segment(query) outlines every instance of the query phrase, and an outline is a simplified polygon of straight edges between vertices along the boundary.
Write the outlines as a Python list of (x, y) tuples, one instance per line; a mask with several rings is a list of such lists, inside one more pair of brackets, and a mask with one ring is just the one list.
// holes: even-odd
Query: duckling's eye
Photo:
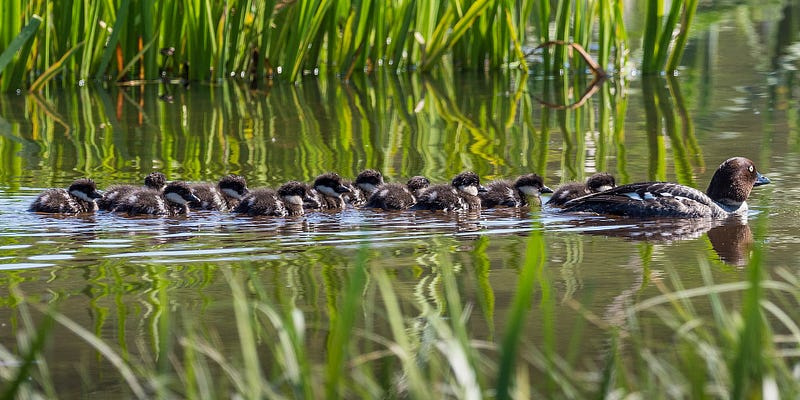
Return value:
[(750, 173), (754, 172), (754, 166), (750, 165), (748, 169)]

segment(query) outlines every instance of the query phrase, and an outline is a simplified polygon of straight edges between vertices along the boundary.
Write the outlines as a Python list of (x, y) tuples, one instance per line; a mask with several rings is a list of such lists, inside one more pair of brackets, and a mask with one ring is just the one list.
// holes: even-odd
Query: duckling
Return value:
[(546, 204), (549, 206), (562, 207), (570, 200), (592, 193), (602, 192), (616, 187), (614, 178), (610, 173), (601, 172), (594, 174), (588, 178), (585, 184), (578, 182), (572, 182), (562, 185), (555, 191), (550, 199)]
[(279, 198), (275, 190), (267, 188), (258, 188), (249, 192), (236, 207), (233, 211), (237, 213), (246, 214), (253, 216), (261, 215), (262, 216), (285, 216), (287, 212), (283, 202)]
[(345, 186), (350, 189), (350, 193), (344, 195), (345, 201), (354, 206), (359, 207), (364, 205), (367, 200), (377, 187), (384, 184), (382, 174), (378, 171), (371, 169), (367, 169), (359, 173), (354, 183), (345, 183)]
[(83, 178), (75, 180), (67, 189), (58, 188), (46, 190), (39, 195), (30, 206), (29, 210), (35, 212), (71, 214), (94, 212), (98, 210), (95, 200), (103, 197), (97, 191), (95, 182), (90, 179)]
[(491, 208), (499, 206), (516, 207), (521, 207), (529, 204), (537, 206), (541, 205), (540, 193), (553, 193), (551, 189), (543, 184), (543, 180), (538, 174), (526, 174), (517, 178), (513, 183), (507, 180), (496, 180), (487, 184), (487, 192), (479, 194), (482, 208)]
[(307, 185), (296, 181), (290, 181), (281, 186), (278, 190), (278, 195), (281, 201), (284, 203), (288, 216), (300, 216), (304, 214), (304, 204), (316, 201), (312, 196), (314, 195), (308, 191)]
[(200, 201), (190, 203), (191, 208), (197, 210), (208, 210), (227, 211), (235, 209), (237, 205), (248, 192), (245, 179), (237, 175), (228, 175), (221, 178), (216, 185), (205, 183), (192, 184), (191, 186), (195, 195)]
[(414, 176), (407, 181), (407, 187), (416, 198), (418, 198), (422, 192), (430, 186), (430, 181), (426, 177), (422, 176)]
[[(104, 191), (102, 198), (98, 199), (97, 202), (98, 208), (101, 210), (111, 211), (118, 206), (120, 200), (135, 191), (143, 188), (143, 187), (134, 185), (113, 185)], [(145, 177), (144, 181), (144, 188), (147, 188), (159, 191), (163, 189), (166, 184), (166, 178), (164, 174), (160, 172), (152, 172)]]
[(120, 203), (113, 211), (124, 212), (130, 215), (143, 215), (141, 214), (174, 216), (188, 214), (189, 210), (189, 202), (200, 200), (193, 194), (192, 188), (187, 183), (180, 181), (175, 181), (168, 184), (161, 192), (150, 189), (142, 189), (135, 191), (122, 199)]
[(318, 210), (322, 208), (322, 196), (311, 184), (300, 182), (301, 186), (305, 189), (307, 196), (303, 198), (303, 205), (304, 209), (309, 210)]
[(416, 199), (420, 192), (430, 185), (426, 177), (416, 176), (408, 180), (407, 184), (403, 185), (398, 183), (389, 183), (379, 186), (369, 197), (365, 207), (370, 208), (380, 208), (386, 210), (404, 210), (410, 208), (416, 203)]
[(473, 172), (463, 172), (454, 177), (450, 185), (443, 184), (431, 186), (423, 191), (415, 204), (411, 209), (418, 210), (433, 210), (456, 211), (464, 210), (473, 211), (479, 211), (481, 208), (481, 199), (477, 196), (481, 192), (487, 191), (480, 183), (478, 175)]
[(313, 187), (319, 194), (321, 209), (330, 210), (341, 210), (346, 206), (342, 195), (345, 193), (350, 193), (350, 189), (343, 185), (341, 177), (335, 173), (326, 173), (318, 176), (315, 180)]

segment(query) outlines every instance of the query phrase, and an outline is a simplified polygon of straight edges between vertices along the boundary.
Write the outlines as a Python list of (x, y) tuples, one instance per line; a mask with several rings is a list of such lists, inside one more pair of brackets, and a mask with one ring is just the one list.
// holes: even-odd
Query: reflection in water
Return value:
[(701, 219), (647, 219), (612, 217), (608, 216), (598, 217), (585, 215), (574, 219), (567, 217), (555, 221), (548, 227), (559, 231), (574, 232), (590, 235), (598, 235), (623, 238), (627, 240), (656, 243), (667, 243), (679, 241), (696, 239), (706, 234), (720, 260), (731, 265), (741, 266), (747, 263), (753, 239), (746, 217), (733, 217), (723, 220)]

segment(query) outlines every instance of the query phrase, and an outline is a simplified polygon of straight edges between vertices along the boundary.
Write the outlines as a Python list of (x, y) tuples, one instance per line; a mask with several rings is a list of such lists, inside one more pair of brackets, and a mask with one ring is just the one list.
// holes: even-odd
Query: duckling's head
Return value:
[(331, 197), (340, 197), (344, 193), (349, 193), (351, 190), (342, 184), (342, 179), (337, 173), (326, 173), (318, 176), (315, 180), (314, 187), (318, 192)]
[(80, 199), (87, 202), (91, 202), (102, 197), (102, 195), (97, 191), (95, 182), (93, 180), (85, 178), (75, 180), (68, 189), (68, 191), (71, 195)]
[(165, 187), (166, 183), (166, 178), (164, 174), (160, 172), (152, 172), (145, 177), (144, 182), (145, 186), (151, 189), (160, 191)]
[(222, 178), (221, 178), (218, 184), (219, 190), (226, 195), (237, 200), (241, 200), (249, 191), (247, 187), (245, 178), (237, 175), (228, 175)]
[(600, 172), (594, 174), (587, 179), (586, 186), (590, 191), (595, 192), (600, 192), (608, 190), (616, 187), (614, 176), (610, 174), (605, 172)]
[(452, 186), (461, 192), (473, 196), (477, 196), (479, 192), (485, 192), (488, 190), (480, 184), (480, 180), (477, 174), (470, 171), (466, 171), (455, 176), (452, 181)]
[(309, 192), (308, 186), (300, 182), (295, 181), (291, 181), (282, 185), (277, 191), (278, 195), (283, 202), (299, 206), (303, 206), (304, 202), (309, 202), (313, 203), (316, 202)]
[(514, 183), (514, 187), (522, 193), (528, 196), (532, 196), (536, 197), (543, 193), (553, 193), (553, 190), (544, 185), (542, 177), (534, 173), (520, 176)]
[(422, 176), (414, 176), (407, 181), (407, 186), (410, 191), (416, 195), (421, 191), (429, 187), (430, 186), (430, 182), (426, 177)]
[(191, 202), (198, 202), (202, 201), (196, 196), (194, 194), (190, 186), (186, 182), (180, 181), (174, 181), (165, 186), (163, 193), (164, 198), (173, 203), (181, 205), (185, 205)]
[(357, 186), (362, 190), (368, 193), (374, 192), (376, 188), (384, 183), (384, 181), (381, 172), (371, 169), (367, 169), (359, 173), (355, 181), (356, 186)]

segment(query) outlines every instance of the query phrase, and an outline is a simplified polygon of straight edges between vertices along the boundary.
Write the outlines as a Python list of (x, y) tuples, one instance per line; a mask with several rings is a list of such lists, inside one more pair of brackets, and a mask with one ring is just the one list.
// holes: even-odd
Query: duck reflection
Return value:
[(721, 261), (727, 264), (735, 266), (742, 266), (747, 264), (753, 240), (752, 233), (748, 224), (746, 218), (735, 217), (722, 220), (666, 219), (605, 218), (570, 220), (563, 225), (562, 230), (577, 231), (584, 234), (618, 237), (636, 241), (659, 242), (669, 242), (696, 239), (706, 234), (713, 249)]

